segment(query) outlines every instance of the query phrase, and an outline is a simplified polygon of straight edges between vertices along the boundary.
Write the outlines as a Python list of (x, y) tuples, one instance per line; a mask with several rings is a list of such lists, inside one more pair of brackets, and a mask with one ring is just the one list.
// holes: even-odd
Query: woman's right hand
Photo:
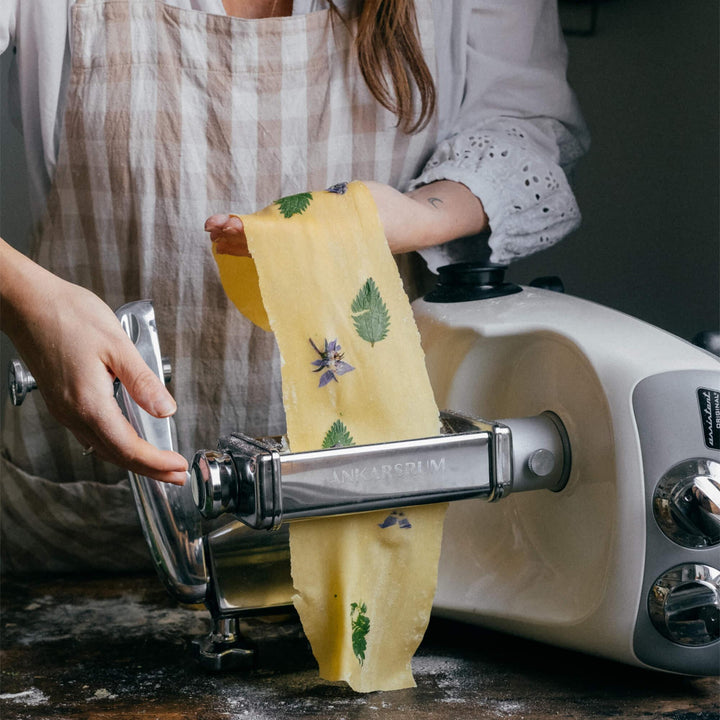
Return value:
[(176, 411), (176, 404), (164, 384), (145, 363), (132, 342), (122, 329), (111, 309), (90, 291), (61, 279), (45, 270), (0, 240), (1, 329), (9, 336), (32, 374), (51, 414), (71, 431), (84, 448), (91, 448), (101, 458), (141, 475), (176, 484), (184, 484), (188, 462), (178, 453), (156, 448), (139, 437), (123, 415), (114, 397), (113, 381), (117, 376), (138, 405), (155, 417), (168, 417)]

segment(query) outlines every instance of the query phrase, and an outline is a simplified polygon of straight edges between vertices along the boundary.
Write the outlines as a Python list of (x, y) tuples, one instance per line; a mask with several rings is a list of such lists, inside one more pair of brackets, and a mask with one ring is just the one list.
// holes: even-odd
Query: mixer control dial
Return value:
[(660, 576), (651, 587), (648, 600), (648, 608), (651, 620), (658, 631), (667, 638), (680, 645), (694, 647), (707, 645), (720, 639), (720, 571), (707, 565), (691, 563), (677, 566)]
[(720, 463), (709, 459), (695, 458), (674, 466), (661, 478), (656, 487), (653, 499), (653, 510), (657, 523), (665, 535), (683, 547), (694, 548), (712, 547), (720, 543)]

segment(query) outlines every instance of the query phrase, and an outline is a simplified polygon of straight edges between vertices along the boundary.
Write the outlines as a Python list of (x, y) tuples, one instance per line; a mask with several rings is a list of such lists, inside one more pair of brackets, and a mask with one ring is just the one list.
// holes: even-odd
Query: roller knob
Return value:
[(659, 577), (651, 587), (648, 602), (649, 615), (654, 626), (663, 636), (680, 645), (691, 647), (703, 646), (717, 641), (720, 637), (720, 571), (710, 566), (698, 564), (683, 564), (668, 571)]
[(33, 376), (23, 363), (17, 359), (12, 359), (8, 365), (8, 390), (10, 395), (11, 403), (15, 406), (21, 405), (28, 394), (37, 388), (37, 384)]
[(720, 463), (709, 459), (695, 458), (674, 466), (661, 478), (656, 487), (653, 499), (653, 511), (658, 525), (666, 536), (679, 545), (690, 548), (702, 548), (716, 546), (720, 541)]
[(226, 512), (232, 512), (236, 507), (236, 492), (237, 484), (235, 467), (230, 455), (222, 452), (207, 450), (203, 450), (196, 453), (191, 466), (191, 484), (194, 501), (203, 516), (208, 519), (217, 517)]

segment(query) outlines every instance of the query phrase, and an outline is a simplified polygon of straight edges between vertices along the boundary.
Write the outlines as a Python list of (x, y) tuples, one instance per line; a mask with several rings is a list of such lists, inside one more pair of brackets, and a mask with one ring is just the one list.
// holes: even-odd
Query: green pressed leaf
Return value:
[(353, 652), (361, 666), (364, 664), (367, 645), (366, 637), (370, 629), (370, 621), (367, 615), (367, 608), (365, 603), (351, 603), (351, 620), (352, 642)]
[(280, 211), (285, 218), (289, 218), (297, 214), (302, 214), (308, 207), (312, 198), (312, 193), (306, 192), (292, 195), (276, 200), (275, 204), (279, 205)]
[(354, 445), (354, 441), (347, 428), (342, 421), (336, 420), (332, 425), (326, 434), (322, 443), (322, 448), (327, 449)]
[(389, 329), (390, 319), (388, 310), (373, 279), (369, 277), (357, 294), (351, 305), (351, 311), (355, 327), (360, 337), (373, 345), (386, 337)]

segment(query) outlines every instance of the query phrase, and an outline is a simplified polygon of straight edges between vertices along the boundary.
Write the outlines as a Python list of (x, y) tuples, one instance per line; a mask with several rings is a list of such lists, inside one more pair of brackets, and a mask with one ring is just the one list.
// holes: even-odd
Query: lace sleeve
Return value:
[(0, 5), (0, 55), (7, 50), (14, 38), (15, 32), (16, 19), (17, 9), (16, 10), (17, 0), (4, 0)]
[[(525, 120), (505, 118), (483, 124), (476, 129), (451, 136), (439, 145), (420, 176), (411, 183), (411, 188), (439, 180), (452, 180), (464, 184), (481, 200), (490, 221), (491, 233), (489, 241), (492, 262), (506, 263), (550, 246), (578, 227), (581, 217), (575, 198), (563, 169), (533, 136), (538, 130)], [(569, 168), (582, 151), (575, 139), (557, 121), (545, 120), (543, 131), (552, 133), (562, 151), (564, 164)], [(432, 269), (453, 259), (451, 249), (440, 246), (423, 253)]]
[[(553, 245), (580, 225), (580, 213), (566, 175), (589, 145), (589, 136), (575, 97), (566, 80), (567, 53), (554, 0), (458, 0), (451, 5), (458, 17), (446, 12), (436, 15), (436, 27), (444, 41), (437, 46), (439, 129), (437, 149), (409, 189), (438, 180), (452, 180), (466, 185), (482, 202), (489, 219), (491, 260), (502, 264)], [(471, 240), (449, 243), (422, 252), (431, 269), (448, 262), (474, 258)]]

